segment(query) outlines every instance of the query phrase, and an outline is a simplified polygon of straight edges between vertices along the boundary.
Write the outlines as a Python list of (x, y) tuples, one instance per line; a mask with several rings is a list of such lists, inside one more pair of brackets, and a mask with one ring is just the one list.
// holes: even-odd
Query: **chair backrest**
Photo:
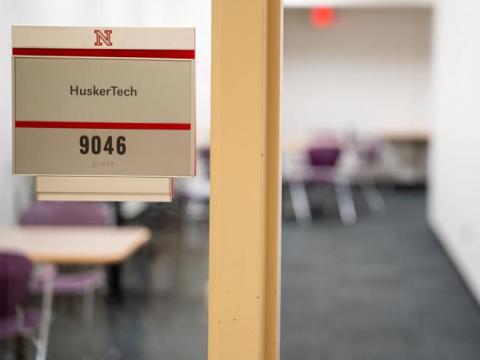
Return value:
[(209, 161), (210, 159), (210, 148), (208, 147), (203, 147), (198, 150), (198, 154), (201, 159)]
[(206, 176), (210, 178), (210, 159), (211, 155), (209, 147), (203, 147), (198, 150), (198, 159), (201, 164), (198, 164), (204, 167)]
[(7, 253), (0, 253), (0, 318), (8, 317), (14, 314), (18, 305), (21, 305), (26, 299), (28, 292), (28, 286), (32, 269), (32, 264), (30, 260), (21, 254)]
[(370, 141), (366, 141), (359, 143), (357, 147), (358, 149), (358, 153), (361, 159), (365, 162), (370, 164), (375, 162), (379, 160), (380, 156), (381, 148), (381, 143), (378, 141), (372, 140)]
[(308, 149), (308, 156), (310, 164), (313, 167), (332, 168), (336, 166), (339, 157), (341, 153), (340, 147), (334, 146), (330, 146), (326, 147), (320, 146), (322, 147), (312, 147)]
[(42, 225), (75, 226), (89, 226), (114, 225), (114, 219), (113, 210), (107, 204), (92, 202), (36, 202), (23, 213), (20, 219), (20, 225)]

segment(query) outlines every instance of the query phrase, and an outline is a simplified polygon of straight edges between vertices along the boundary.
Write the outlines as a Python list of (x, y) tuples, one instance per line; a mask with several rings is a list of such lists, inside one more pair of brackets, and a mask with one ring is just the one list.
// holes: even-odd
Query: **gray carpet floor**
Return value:
[[(354, 226), (345, 227), (339, 221), (334, 199), (328, 196), (330, 191), (310, 190), (316, 221), (309, 227), (298, 227), (289, 217), (289, 199), (285, 196), (285, 219), (283, 226), (282, 309), (281, 360), (480, 360), (480, 313), (479, 308), (436, 239), (430, 232), (425, 221), (425, 191), (383, 190), (387, 205), (387, 213), (379, 216), (371, 214), (358, 195), (359, 222)], [(89, 359), (106, 359), (199, 360), (207, 358), (207, 314), (206, 297), (208, 266), (208, 222), (181, 221), (181, 209), (165, 205), (154, 208), (137, 221), (148, 224), (154, 228), (154, 240), (126, 263), (123, 275), (125, 294), (123, 301), (110, 303), (104, 294), (98, 295), (96, 303), (95, 327), (90, 335), (92, 343)], [(81, 301), (57, 298), (48, 359), (83, 359), (85, 354), (81, 321)]]
[(285, 223), (283, 231), (283, 257), (282, 359), (325, 360), (392, 360), (397, 359), (480, 360), (480, 313), (479, 308), (425, 222), (425, 191), (384, 191), (388, 207), (386, 215), (373, 216), (361, 205), (359, 221), (355, 226), (345, 227), (338, 223), (334, 207), (324, 209), (323, 220), (316, 221), (312, 226), (302, 228)]

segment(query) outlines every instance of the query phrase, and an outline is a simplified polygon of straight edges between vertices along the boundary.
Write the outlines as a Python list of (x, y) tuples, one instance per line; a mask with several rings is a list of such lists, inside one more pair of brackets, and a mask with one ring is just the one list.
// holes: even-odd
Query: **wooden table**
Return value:
[(391, 158), (391, 171), (396, 183), (403, 185), (416, 185), (426, 183), (427, 163), (427, 150), (430, 139), (430, 132), (421, 130), (412, 130), (410, 131), (392, 131), (383, 133), (381, 137), (386, 146), (386, 152), (395, 156)]
[(395, 131), (385, 132), (381, 134), (381, 138), (386, 142), (397, 143), (428, 143), (430, 139), (430, 133), (426, 131), (418, 130), (419, 131), (412, 130), (414, 131)]
[[(108, 265), (113, 276), (109, 276), (109, 285), (111, 294), (117, 299), (121, 296), (120, 275), (120, 264), (130, 256), (140, 247), (149, 241), (151, 234), (147, 228), (141, 227), (70, 227), (48, 226), (24, 226), (22, 227), (0, 227), (0, 251), (12, 251), (22, 253), (36, 263), (47, 263), (81, 265)], [(40, 331), (41, 344), (45, 344), (45, 348), (39, 348), (37, 356), (45, 358), (49, 334), (49, 327), (53, 297), (52, 283), (48, 283), (44, 288), (42, 307), (42, 317), (44, 317)]]
[(77, 227), (26, 226), (22, 227), (0, 228), (0, 251), (16, 251), (24, 254), (35, 262), (45, 262), (58, 264), (91, 265), (103, 265), (119, 263), (125, 260), (139, 248), (149, 241), (151, 234), (147, 228), (141, 227)]

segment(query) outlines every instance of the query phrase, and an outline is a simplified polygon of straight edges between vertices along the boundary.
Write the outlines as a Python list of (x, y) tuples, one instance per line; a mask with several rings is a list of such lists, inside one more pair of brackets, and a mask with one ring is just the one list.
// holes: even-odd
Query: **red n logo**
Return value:
[(97, 46), (102, 46), (102, 44), (106, 45), (107, 46), (112, 46), (111, 38), (112, 30), (104, 30), (104, 31), (96, 29), (94, 32), (96, 36), (96, 41), (94, 45)]

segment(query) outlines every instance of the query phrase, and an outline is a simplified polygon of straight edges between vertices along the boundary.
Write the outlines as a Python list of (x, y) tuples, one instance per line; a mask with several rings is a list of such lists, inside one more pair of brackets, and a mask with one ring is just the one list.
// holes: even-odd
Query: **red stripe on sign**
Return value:
[(53, 56), (76, 57), (116, 57), (139, 58), (161, 58), (184, 59), (195, 59), (195, 50), (158, 49), (107, 49), (103, 48), (99, 49), (86, 49), (64, 48), (12, 48), (12, 55), (23, 56)]
[(15, 128), (40, 128), (63, 129), (109, 129), (132, 130), (191, 130), (191, 123), (129, 123), (107, 122), (73, 122), (51, 121), (15, 121)]

